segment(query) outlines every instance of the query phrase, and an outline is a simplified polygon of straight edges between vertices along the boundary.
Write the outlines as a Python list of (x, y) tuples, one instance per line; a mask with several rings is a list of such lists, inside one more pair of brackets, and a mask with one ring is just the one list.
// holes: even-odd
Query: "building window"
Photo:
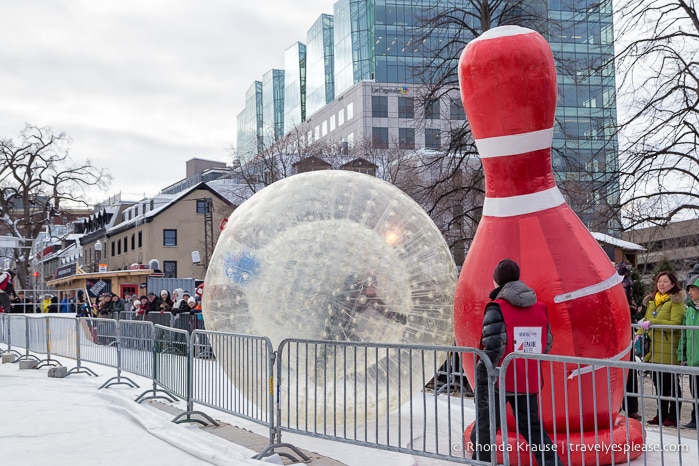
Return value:
[(372, 127), (372, 141), (374, 148), (388, 148), (389, 143), (388, 136), (388, 127)]
[(399, 128), (399, 149), (415, 149), (415, 132), (413, 128)]
[(465, 132), (463, 128), (455, 128), (451, 130), (451, 145), (450, 149), (462, 152), (468, 149), (468, 139)]
[(115, 256), (116, 246), (114, 241), (111, 241), (111, 253), (110, 257), (114, 257)]
[(131, 250), (135, 250), (135, 234), (132, 234), (131, 237)]
[(116, 241), (117, 245), (117, 255), (120, 255), (122, 251), (121, 250), (121, 240), (118, 240)]
[(142, 231), (139, 231), (138, 234), (138, 248), (141, 248), (142, 246)]
[(164, 278), (177, 278), (177, 261), (163, 261), (163, 270)]
[(425, 131), (425, 148), (430, 149), (437, 149), (437, 150), (441, 148), (441, 135), (439, 129), (433, 129), (427, 128)]
[(434, 100), (436, 101), (429, 102), (425, 104), (425, 119), (440, 119), (440, 109), (439, 100)]
[(388, 118), (388, 96), (372, 96), (372, 117), (377, 118)]
[(123, 239), (123, 250), (125, 254), (128, 250), (128, 239), (129, 238), (125, 237)]
[(205, 199), (197, 199), (196, 202), (196, 213), (199, 214), (204, 214), (208, 212), (208, 201)]
[(163, 245), (166, 246), (177, 246), (177, 230), (173, 229), (164, 229), (163, 232)]
[(465, 110), (460, 99), (452, 98), (450, 102), (450, 119), (455, 120), (466, 120)]
[(410, 97), (398, 97), (398, 114), (399, 118), (405, 118), (414, 119), (414, 98)]

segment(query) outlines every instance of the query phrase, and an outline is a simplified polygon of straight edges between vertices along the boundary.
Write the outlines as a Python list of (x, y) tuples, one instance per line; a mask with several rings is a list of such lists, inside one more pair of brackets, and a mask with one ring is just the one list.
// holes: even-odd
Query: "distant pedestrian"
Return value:
[(159, 312), (169, 312), (172, 310), (173, 302), (171, 298), (168, 290), (163, 289), (160, 293), (160, 297)]
[(0, 273), (0, 312), (10, 313), (12, 309), (11, 302), (16, 297), (13, 283), (15, 276), (15, 271), (11, 269)]
[(202, 312), (201, 311), (201, 306), (199, 302), (193, 297), (189, 297), (187, 302), (190, 309), (189, 312), (194, 313)]
[(162, 300), (158, 297), (152, 292), (147, 292), (147, 299), (148, 303), (145, 309), (145, 313), (146, 315), (152, 312), (161, 312), (161, 306)]
[(17, 313), (22, 313), (33, 312), (31, 305), (31, 300), (25, 296), (24, 291), (19, 291), (16, 298), (12, 301), (12, 311), (10, 312)]

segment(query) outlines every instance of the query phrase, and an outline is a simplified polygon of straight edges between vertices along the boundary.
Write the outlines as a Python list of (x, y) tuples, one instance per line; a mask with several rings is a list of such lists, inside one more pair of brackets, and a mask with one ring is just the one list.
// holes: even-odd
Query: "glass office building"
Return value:
[(335, 95), (334, 90), (334, 20), (332, 15), (323, 14), (308, 31), (306, 49), (306, 110), (309, 116), (334, 100)]
[[(471, 2), (448, 0), (339, 0), (334, 5), (333, 15), (321, 15), (308, 32), (308, 54), (302, 44), (295, 44), (286, 53), (285, 109), (284, 130), (286, 134), (295, 129), (309, 145), (320, 140), (345, 145), (370, 140), (378, 147), (439, 150), (446, 147), (455, 127), (465, 123), (457, 89), (431, 105), (419, 108), (417, 96), (426, 76), (418, 70), (455, 73), (455, 68), (445, 66), (443, 70), (431, 62), (435, 54), (447, 59), (458, 59), (465, 43), (472, 39), (457, 21), (443, 24), (424, 37), (423, 18), (434, 18), (438, 11), (453, 7), (455, 11), (472, 8)], [(550, 43), (557, 64), (559, 95), (555, 126), (553, 163), (559, 182), (574, 187), (578, 182), (581, 199), (574, 204), (588, 206), (583, 211), (576, 209), (585, 223), (592, 227), (596, 214), (594, 205), (616, 205), (620, 197), (613, 178), (617, 162), (615, 83), (613, 61), (613, 13), (611, 0), (532, 0), (515, 9), (505, 2), (510, 9), (499, 17), (509, 24), (519, 24), (538, 30)], [(461, 20), (475, 27), (476, 18), (462, 13)], [(332, 31), (332, 49), (329, 35)]]
[[(618, 205), (619, 201), (618, 174), (618, 145), (615, 133), (616, 121), (616, 85), (615, 81), (612, 1), (582, 0), (548, 0), (548, 30), (546, 34), (557, 62), (558, 80), (558, 101), (554, 134), (553, 163), (559, 182), (579, 184), (581, 194), (589, 199), (580, 199), (580, 203), (593, 206)], [(596, 211), (594, 207), (586, 210), (576, 209), (577, 213), (586, 225), (594, 225)], [(613, 230), (620, 225), (609, 225)]]
[(272, 143), (282, 137), (284, 133), (284, 110), (285, 74), (284, 70), (275, 70), (268, 71), (263, 77), (262, 84), (262, 97), (263, 107), (262, 112), (263, 134), (263, 143), (265, 147), (269, 147)]
[(254, 154), (262, 150), (263, 146), (263, 107), (262, 90), (263, 86), (261, 81), (255, 81), (246, 93), (245, 103), (246, 103), (245, 109), (238, 114), (236, 119), (237, 127), (237, 149), (241, 163), (248, 161)]
[(284, 132), (287, 133), (291, 131), (306, 119), (306, 45), (299, 42), (297, 42), (286, 50), (284, 55), (285, 69), (285, 73), (284, 116)]

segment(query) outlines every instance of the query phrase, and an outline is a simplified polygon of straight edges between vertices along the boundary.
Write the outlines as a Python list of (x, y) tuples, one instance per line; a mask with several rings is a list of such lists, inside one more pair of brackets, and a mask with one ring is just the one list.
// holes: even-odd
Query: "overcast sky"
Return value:
[(331, 13), (335, 0), (202, 0), (0, 0), (0, 138), (16, 138), (26, 123), (52, 127), (56, 133), (65, 132), (71, 139), (71, 157), (78, 162), (88, 158), (98, 167), (108, 168), (115, 179), (107, 193), (99, 193), (93, 201), (103, 200), (107, 194), (122, 192), (130, 197), (145, 193), (151, 195), (185, 176), (185, 161), (196, 157), (231, 163), (230, 149), (236, 143), (236, 115), (243, 109), (245, 93), (252, 83), (272, 68), (283, 68), (284, 51), (296, 41), (305, 42), (306, 32), (321, 13)]

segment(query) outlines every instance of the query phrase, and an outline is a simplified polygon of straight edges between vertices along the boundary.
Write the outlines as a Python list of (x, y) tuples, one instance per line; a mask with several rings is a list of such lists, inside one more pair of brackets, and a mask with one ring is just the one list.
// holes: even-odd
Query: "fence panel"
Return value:
[(8, 338), (13, 346), (21, 348), (28, 348), (27, 323), (27, 316), (23, 315), (8, 315), (9, 322), (8, 329)]
[(29, 336), (29, 343), (28, 347), (29, 351), (40, 354), (48, 354), (48, 342), (47, 338), (48, 330), (48, 316), (35, 316), (30, 315), (26, 316)]
[(67, 316), (63, 317), (53, 316), (47, 317), (48, 325), (48, 329), (49, 347), (51, 354), (77, 360), (78, 356), (77, 351), (77, 340), (75, 319)]
[(128, 372), (148, 378), (153, 378), (154, 325), (150, 322), (126, 320), (119, 320), (120, 343), (120, 359), (121, 369)]
[(80, 352), (82, 361), (95, 363), (115, 368), (119, 366), (117, 347), (116, 343), (118, 338), (117, 329), (117, 321), (111, 319), (95, 318), (79, 318), (80, 346)]
[(190, 342), (188, 332), (159, 325), (155, 325), (154, 337), (155, 365), (153, 376), (155, 383), (170, 393), (185, 400), (189, 399), (189, 348)]
[[(654, 370), (673, 374), (679, 384), (684, 385), (699, 375), (699, 367), (653, 364), (611, 359), (593, 359), (568, 356), (512, 353), (504, 359), (500, 369), (499, 386), (503, 386), (508, 369), (534, 360), (540, 375), (535, 382), (560, 388), (552, 397), (565, 400), (563, 411), (558, 411), (553, 400), (537, 399), (538, 416), (542, 421), (559, 455), (566, 464), (626, 464), (639, 456), (644, 455), (643, 461), (652, 464), (663, 464), (667, 461), (678, 461), (689, 464), (689, 458), (696, 455), (699, 439), (696, 429), (688, 432), (672, 426), (646, 427), (651, 416), (658, 413), (657, 407), (663, 400), (679, 408), (684, 401), (697, 406), (696, 397), (686, 392), (683, 398), (680, 390), (673, 396), (662, 396), (654, 392), (648, 380)], [(508, 415), (505, 410), (508, 396), (503, 390), (496, 393), (503, 436), (516, 446), (512, 453), (504, 455), (499, 451), (499, 461), (505, 464), (521, 464), (532, 460), (533, 456), (519, 426), (527, 426), (527, 421), (520, 416), (523, 411), (514, 408), (510, 413), (510, 425), (507, 421)], [(641, 422), (620, 414), (620, 410), (627, 412), (630, 397), (638, 401)], [(628, 373), (641, 375), (637, 391), (629, 392), (626, 385)], [(686, 456), (689, 451), (688, 441), (694, 444), (694, 455)], [(517, 370), (511, 372), (513, 383), (517, 383)], [(530, 376), (521, 376), (519, 381), (527, 383)], [(510, 396), (509, 404), (517, 402)]]
[(473, 363), (482, 354), (478, 349), (432, 346), (371, 344), (352, 342), (326, 342), (290, 339), (280, 343), (277, 359), (278, 408), (277, 423), (279, 432), (286, 431), (366, 446), (468, 463), (471, 459), (465, 455), (464, 433), (467, 419), (473, 418), (473, 404), (465, 395), (471, 393), (464, 378), (452, 378), (462, 384), (455, 396), (439, 395), (424, 387), (428, 381), (438, 379), (450, 352), (458, 350), (462, 358), (473, 358)]
[(0, 342), (5, 344), (9, 344), (9, 337), (8, 332), (9, 328), (8, 321), (8, 314), (4, 313), (0, 313)]
[(192, 363), (193, 401), (258, 423), (272, 427), (274, 414), (274, 403), (272, 382), (274, 374), (272, 361), (274, 353), (269, 338), (195, 330), (191, 336), (193, 358)]
[(172, 322), (173, 317), (170, 312), (150, 312), (144, 316), (144, 320), (151, 322), (155, 325), (160, 325), (166, 327), (170, 327)]
[(173, 318), (171, 327), (186, 330), (191, 334), (195, 330), (205, 330), (205, 327), (203, 318), (202, 313), (177, 313)]

